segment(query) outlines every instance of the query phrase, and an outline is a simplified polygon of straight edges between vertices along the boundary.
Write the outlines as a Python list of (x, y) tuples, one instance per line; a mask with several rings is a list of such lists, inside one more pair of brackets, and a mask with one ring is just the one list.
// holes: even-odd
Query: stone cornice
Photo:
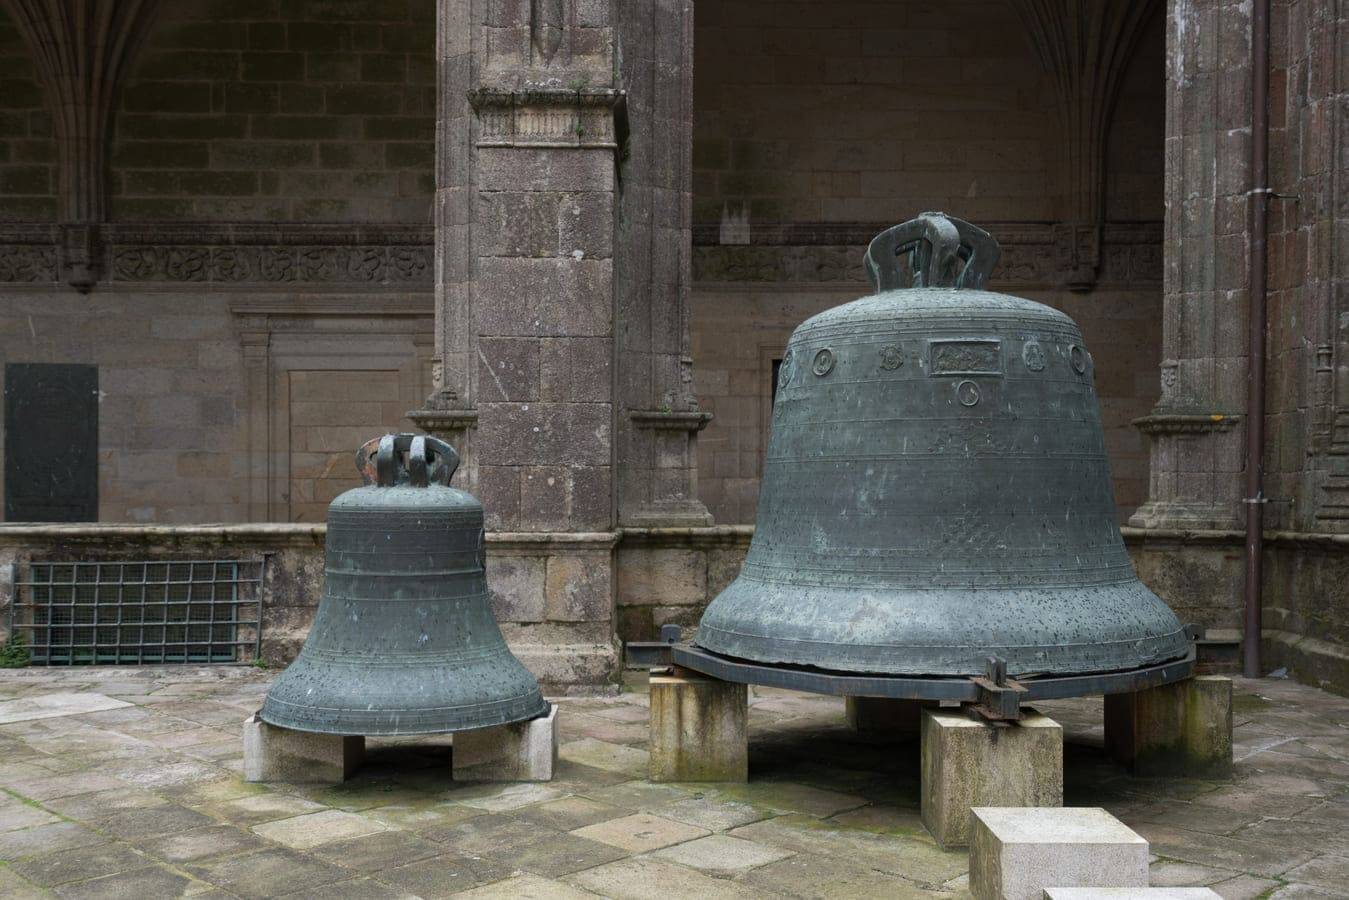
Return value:
[(1198, 434), (1230, 431), (1242, 418), (1238, 415), (1215, 413), (1185, 413), (1155, 412), (1149, 415), (1135, 419), (1131, 423), (1142, 432), (1149, 435), (1182, 434)]
[(713, 419), (713, 414), (705, 411), (630, 410), (629, 417), (637, 427), (656, 430), (699, 432)]

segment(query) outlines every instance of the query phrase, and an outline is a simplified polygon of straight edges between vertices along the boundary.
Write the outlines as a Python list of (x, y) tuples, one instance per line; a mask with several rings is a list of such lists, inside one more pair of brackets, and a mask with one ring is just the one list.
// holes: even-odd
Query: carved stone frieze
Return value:
[(0, 243), (0, 283), (37, 284), (58, 282), (57, 251), (56, 245), (12, 244)]
[(57, 230), (46, 226), (10, 226), (0, 233), (0, 283), (36, 283), (57, 281), (57, 263), (64, 272), (83, 270), (91, 280), (96, 272), (110, 282), (125, 284), (187, 283), (238, 286), (298, 284), (431, 288), (434, 260), (431, 229), (421, 226), (354, 227), (237, 225), (195, 226), (145, 225), (65, 226)]
[(616, 148), (614, 116), (623, 99), (623, 92), (615, 89), (580, 89), (542, 88), (514, 91), (483, 88), (472, 92), (469, 99), (479, 118), (478, 147), (511, 147), (515, 146)]
[[(703, 282), (866, 282), (861, 257), (870, 239), (887, 226), (881, 223), (790, 223), (752, 226), (746, 243), (727, 245), (720, 242), (720, 226), (704, 224), (694, 228), (693, 280)], [(997, 284), (1025, 289), (1064, 285), (1064, 235), (1072, 232), (1071, 226), (1007, 223), (988, 227), (1001, 244), (1002, 255), (992, 278)], [(1094, 272), (1096, 286), (1160, 287), (1162, 279), (1161, 223), (1107, 225), (1099, 229), (1095, 252), (1099, 260)]]

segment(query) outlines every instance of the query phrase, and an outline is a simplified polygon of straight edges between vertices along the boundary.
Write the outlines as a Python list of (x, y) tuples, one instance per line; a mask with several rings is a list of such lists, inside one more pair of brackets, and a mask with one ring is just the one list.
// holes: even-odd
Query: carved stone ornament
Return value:
[(481, 87), (469, 94), (470, 103), (477, 113), (479, 122), (478, 147), (567, 147), (616, 148), (614, 119), (624, 100), (624, 92), (610, 88), (588, 89), (538, 88), (516, 91)]

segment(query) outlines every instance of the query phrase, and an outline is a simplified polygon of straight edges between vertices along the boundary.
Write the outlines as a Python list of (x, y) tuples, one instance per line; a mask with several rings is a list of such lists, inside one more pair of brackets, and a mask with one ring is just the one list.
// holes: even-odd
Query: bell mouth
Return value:
[(1005, 658), (1010, 676), (1089, 674), (1136, 669), (1185, 657), (1189, 649), (1188, 637), (1171, 608), (1136, 579), (1110, 584), (1053, 588), (997, 589), (914, 589), (799, 586), (765, 582), (741, 576), (707, 607), (693, 642), (699, 647), (721, 655), (769, 665), (806, 667), (857, 674), (972, 677), (984, 674), (989, 656)]
[(503, 642), (498, 653), (473, 661), (449, 659), (422, 666), (406, 658), (394, 665), (353, 655), (339, 662), (330, 655), (304, 652), (280, 675), (269, 690), (259, 716), (268, 724), (299, 731), (350, 736), (387, 736), (449, 733), (503, 725), (545, 716), (550, 708), (533, 676), (507, 651)]

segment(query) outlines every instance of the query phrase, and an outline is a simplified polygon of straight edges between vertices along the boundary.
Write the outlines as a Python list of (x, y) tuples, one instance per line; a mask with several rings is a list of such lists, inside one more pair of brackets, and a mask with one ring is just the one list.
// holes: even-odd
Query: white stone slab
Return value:
[(452, 756), (453, 779), (457, 781), (508, 781), (543, 782), (551, 780), (557, 764), (559, 743), (557, 705), (553, 704), (546, 715), (522, 722), (455, 733)]
[(1066, 888), (1045, 888), (1044, 895), (1045, 900), (1128, 900), (1133, 897), (1142, 900), (1221, 900), (1221, 895), (1206, 887), (1150, 887), (1144, 888), (1132, 887), (1114, 888), (1092, 887), (1078, 887)]
[(132, 706), (133, 704), (94, 692), (66, 692), (45, 694), (0, 702), (0, 724), (84, 714)]
[(1089, 887), (1147, 888), (1148, 882), (1149, 842), (1101, 808), (1007, 807), (976, 807), (971, 810), (973, 827), (970, 856), (970, 889), (978, 900), (1041, 900), (1046, 888)]

